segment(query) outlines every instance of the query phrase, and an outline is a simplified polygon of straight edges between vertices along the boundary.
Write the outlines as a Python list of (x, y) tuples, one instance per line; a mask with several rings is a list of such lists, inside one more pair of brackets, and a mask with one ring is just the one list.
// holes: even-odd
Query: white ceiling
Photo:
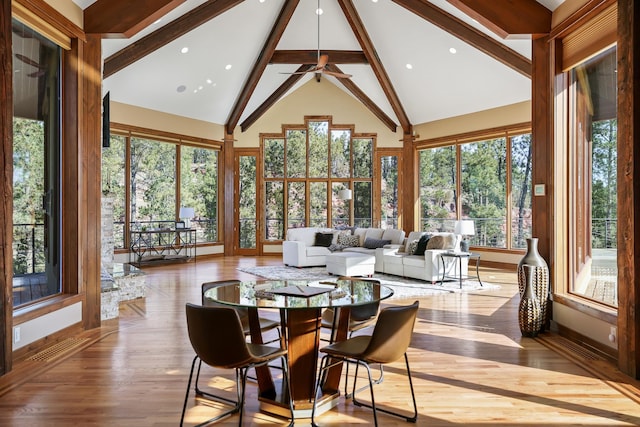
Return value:
[[(220, 124), (225, 123), (285, 0), (248, 0), (104, 80), (104, 92), (110, 92), (111, 100)], [(356, 0), (355, 6), (411, 123), (418, 124), (524, 101), (531, 98), (530, 80), (389, 0)], [(318, 49), (318, 31), (317, 0), (301, 0), (276, 49)], [(362, 50), (351, 30), (336, 0), (319, 0), (324, 13), (320, 17), (320, 49)], [(345, 72), (353, 75), (352, 81), (392, 119), (397, 120), (369, 65), (336, 64)], [(240, 119), (240, 123), (263, 102), (289, 76), (281, 73), (295, 71), (299, 64), (291, 65), (268, 65)], [(187, 0), (161, 20), (129, 39), (104, 39), (102, 43), (105, 58), (201, 4), (205, 0)], [(531, 57), (531, 43), (529, 39), (501, 39), (444, 0), (430, 0), (433, 4), (479, 29), (527, 58)], [(564, 0), (537, 0), (551, 11)], [(85, 8), (95, 0), (74, 0), (80, 7)], [(310, 73), (298, 82), (292, 90), (307, 82), (314, 75)], [(323, 76), (342, 88), (339, 80)], [(189, 48), (188, 54), (179, 53), (184, 46)], [(181, 84), (187, 87), (182, 93), (177, 90)], [(448, 52), (452, 47), (458, 51), (455, 55)], [(413, 64), (413, 69), (407, 69), (407, 63)], [(231, 63), (230, 71), (224, 68)]]

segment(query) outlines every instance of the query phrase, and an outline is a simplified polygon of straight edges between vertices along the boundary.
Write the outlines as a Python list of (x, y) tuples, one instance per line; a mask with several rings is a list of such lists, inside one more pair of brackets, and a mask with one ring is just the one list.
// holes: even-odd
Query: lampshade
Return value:
[(190, 207), (181, 207), (179, 213), (179, 217), (182, 218), (193, 218), (195, 215), (194, 208)]
[(351, 200), (352, 198), (352, 191), (349, 189), (343, 189), (338, 192), (338, 198), (344, 200)]
[(455, 229), (455, 233), (460, 235), (467, 236), (475, 235), (475, 225), (473, 220), (461, 220), (456, 222)]

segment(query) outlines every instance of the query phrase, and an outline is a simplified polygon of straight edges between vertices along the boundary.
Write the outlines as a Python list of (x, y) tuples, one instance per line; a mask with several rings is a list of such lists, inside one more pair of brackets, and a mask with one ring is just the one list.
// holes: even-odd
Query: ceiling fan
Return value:
[(320, 17), (321, 13), (320, 4), (320, 0), (318, 0), (318, 6), (316, 11), (318, 23), (317, 28), (318, 37), (317, 60), (317, 64), (311, 68), (305, 71), (301, 71), (290, 73), (281, 73), (284, 74), (294, 74), (292, 75), (311, 73), (324, 74), (339, 78), (351, 78), (352, 75), (334, 71), (327, 69), (328, 62), (329, 58), (327, 54), (320, 54)]

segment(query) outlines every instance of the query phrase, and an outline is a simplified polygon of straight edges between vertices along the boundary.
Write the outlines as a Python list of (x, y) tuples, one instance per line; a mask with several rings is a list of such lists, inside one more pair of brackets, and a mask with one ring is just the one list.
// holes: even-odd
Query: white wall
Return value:
[[(82, 321), (82, 303), (77, 303), (17, 325), (13, 326), (13, 351), (19, 349), (47, 336), (66, 328), (79, 323)], [(15, 340), (19, 336), (19, 341)]]

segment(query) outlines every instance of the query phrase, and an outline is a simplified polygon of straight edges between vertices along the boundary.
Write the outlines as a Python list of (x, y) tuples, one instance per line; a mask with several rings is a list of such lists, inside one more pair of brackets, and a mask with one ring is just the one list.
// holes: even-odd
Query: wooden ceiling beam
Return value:
[(368, 61), (391, 106), (395, 113), (405, 134), (411, 133), (412, 126), (396, 92), (378, 56), (374, 45), (370, 38), (360, 17), (351, 0), (337, 0)]
[[(276, 50), (270, 60), (270, 64), (316, 64), (318, 59), (318, 50)], [(328, 55), (331, 63), (338, 64), (368, 64), (365, 54), (361, 51), (335, 50), (321, 50), (320, 53)]]
[(281, 38), (293, 14), (299, 3), (299, 0), (287, 0), (284, 4), (260, 53), (232, 109), (226, 124), (226, 130), (227, 134), (232, 134), (247, 104), (253, 93)]
[(461, 20), (446, 12), (436, 7), (427, 0), (391, 0), (436, 26), (469, 44), (484, 53), (516, 71), (525, 76), (531, 79), (532, 68), (531, 61), (527, 58), (495, 40)]
[[(240, 124), (241, 130), (243, 132), (245, 131), (273, 106), (286, 92), (292, 88), (294, 84), (298, 82), (305, 74), (292, 74), (253, 112)], [(296, 71), (296, 73), (301, 73), (309, 69), (309, 65), (305, 64), (300, 66)]]
[(126, 0), (98, 0), (85, 9), (83, 15), (85, 33), (98, 35), (104, 38), (129, 38), (153, 23), (184, 2), (186, 0), (140, 0), (133, 2)]
[[(370, 110), (378, 119), (382, 121), (384, 125), (388, 127), (392, 132), (396, 132), (397, 125), (393, 119), (392, 119), (383, 111), (349, 78), (342, 78), (336, 77), (340, 82), (350, 93)], [(335, 72), (344, 74), (340, 68), (334, 64), (327, 64), (326, 69)]]
[(534, 0), (512, 0), (499, 2), (482, 0), (447, 0), (451, 4), (483, 25), (496, 34), (505, 39), (524, 35), (537, 37), (548, 34), (551, 30), (552, 12), (541, 4)]
[(195, 8), (157, 30), (112, 55), (105, 60), (103, 72), (103, 77), (106, 78), (110, 76), (183, 35), (243, 2), (245, 0), (210, 0)]

